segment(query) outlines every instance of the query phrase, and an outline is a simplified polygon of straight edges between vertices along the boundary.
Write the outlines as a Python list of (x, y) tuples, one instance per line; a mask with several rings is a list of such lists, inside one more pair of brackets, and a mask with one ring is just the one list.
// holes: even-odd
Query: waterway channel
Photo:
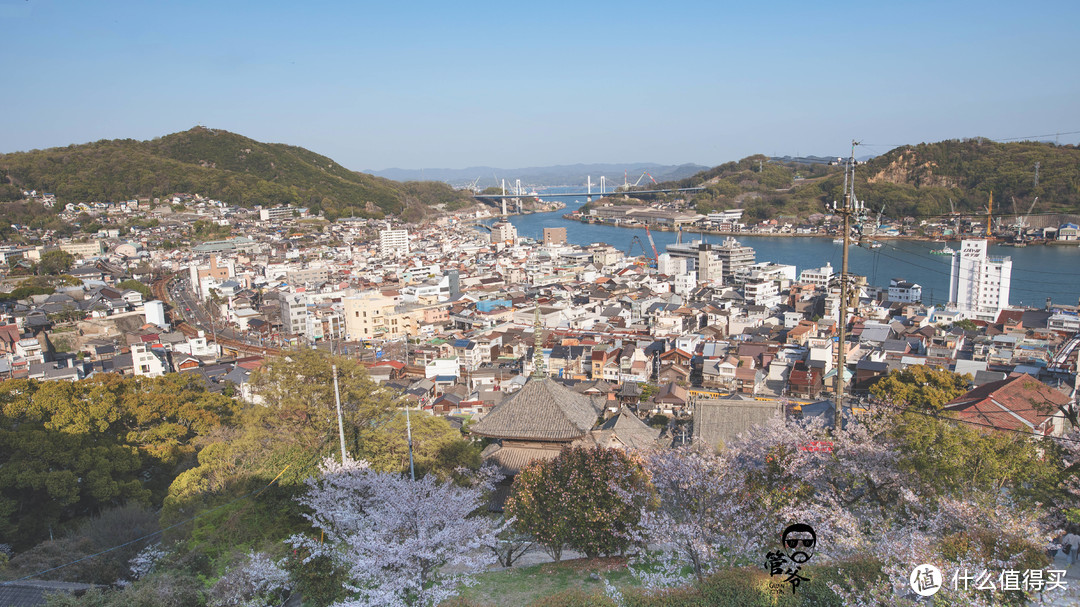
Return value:
[[(1010, 301), (1012, 305), (1043, 306), (1048, 296), (1056, 303), (1076, 305), (1080, 299), (1080, 246), (1031, 246), (1024, 248), (1006, 247), (994, 244), (990, 248), (990, 256), (1010, 256), (1013, 262)], [(919, 283), (923, 288), (923, 302), (941, 304), (948, 299), (951, 256), (931, 254), (933, 250), (942, 248), (945, 244), (923, 241), (894, 239), (883, 241), (884, 247), (873, 249), (851, 246), (849, 252), (849, 265), (853, 273), (866, 276), (870, 284), (887, 287), (891, 278), (900, 278)], [(508, 219), (517, 228), (519, 236), (541, 240), (543, 228), (566, 227), (568, 242), (580, 245), (602, 242), (626, 251), (636, 233), (648, 247), (643, 228), (629, 228), (598, 224), (588, 224), (566, 219), (561, 216), (581, 207), (585, 199), (562, 199), (568, 206), (560, 211), (513, 216)], [(842, 259), (842, 245), (833, 242), (831, 238), (780, 237), (737, 235), (738, 241), (755, 249), (757, 262), (768, 261), (796, 266), (798, 272), (830, 263), (839, 271)], [(663, 253), (667, 244), (675, 243), (678, 234), (672, 232), (652, 232), (658, 251)], [(720, 243), (725, 236), (714, 234), (704, 235), (683, 231), (683, 241), (704, 238), (707, 242)]]

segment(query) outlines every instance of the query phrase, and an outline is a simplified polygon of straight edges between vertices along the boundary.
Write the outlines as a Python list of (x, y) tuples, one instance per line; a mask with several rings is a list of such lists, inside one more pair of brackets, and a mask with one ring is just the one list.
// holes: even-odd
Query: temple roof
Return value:
[(595, 425), (603, 410), (604, 402), (578, 393), (549, 378), (539, 379), (530, 379), (523, 388), (498, 405), (469, 429), (477, 435), (503, 439), (554, 441), (571, 441), (587, 434)]

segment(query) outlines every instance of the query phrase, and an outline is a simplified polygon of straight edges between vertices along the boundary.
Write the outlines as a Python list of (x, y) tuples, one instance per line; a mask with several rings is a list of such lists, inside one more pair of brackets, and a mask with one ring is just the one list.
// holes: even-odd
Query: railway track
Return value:
[[(167, 314), (173, 326), (180, 331), (187, 337), (197, 337), (200, 329), (183, 319), (181, 315), (175, 313), (176, 307), (168, 294), (167, 284), (177, 277), (179, 273), (175, 273), (152, 283), (151, 289), (155, 298), (168, 304)], [(280, 356), (283, 351), (278, 348), (253, 346), (240, 341), (224, 337), (211, 337), (212, 333), (203, 331), (207, 339), (216, 343), (224, 348), (230, 349), (242, 353), (263, 356)]]

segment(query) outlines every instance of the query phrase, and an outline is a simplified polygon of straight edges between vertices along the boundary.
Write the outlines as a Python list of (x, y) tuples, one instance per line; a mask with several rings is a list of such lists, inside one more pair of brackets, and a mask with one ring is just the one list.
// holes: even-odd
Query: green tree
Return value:
[(965, 393), (971, 379), (970, 376), (961, 376), (945, 370), (922, 365), (913, 365), (901, 370), (894, 370), (871, 386), (870, 391), (874, 396), (897, 405), (913, 407), (929, 411), (940, 411), (947, 402)]
[(58, 250), (53, 250), (42, 255), (38, 267), (40, 272), (50, 275), (58, 275), (67, 273), (71, 268), (74, 262), (74, 256), (66, 251)]
[(170, 375), (159, 378), (123, 378), (114, 374), (103, 374), (77, 383), (11, 380), (0, 383), (0, 534), (19, 548), (30, 545), (70, 522), (126, 502), (157, 505), (180, 467), (189, 465), (197, 449), (195, 439), (232, 422), (236, 401), (211, 393), (191, 376)]
[(152, 299), (153, 295), (150, 286), (137, 280), (132, 279), (128, 279), (121, 282), (116, 286), (121, 289), (126, 290), (130, 289), (138, 292), (143, 295), (144, 300)]
[[(474, 470), (479, 468), (481, 463), (479, 447), (468, 441), (443, 418), (423, 412), (413, 412), (410, 417), (415, 469), (418, 477), (433, 472), (441, 481), (453, 477), (456, 469), (460, 467)], [(403, 412), (397, 412), (393, 417), (367, 436), (365, 441), (359, 445), (359, 458), (368, 461), (375, 470), (408, 473), (409, 465), (406, 416)]]
[(648, 482), (639, 462), (621, 450), (614, 449), (573, 447), (564, 449), (555, 459), (534, 461), (521, 470), (516, 477), (506, 507), (507, 514), (515, 517), (517, 529), (534, 537), (558, 562), (564, 546), (584, 553), (589, 557), (620, 552), (630, 544), (625, 534), (639, 522), (641, 503), (621, 497), (619, 489), (626, 495), (645, 495), (642, 489)]

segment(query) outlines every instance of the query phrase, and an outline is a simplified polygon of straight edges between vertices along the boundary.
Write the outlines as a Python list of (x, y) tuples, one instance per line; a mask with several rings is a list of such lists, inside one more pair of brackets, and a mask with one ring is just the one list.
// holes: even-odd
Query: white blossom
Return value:
[(208, 605), (212, 607), (267, 607), (279, 605), (287, 598), (292, 585), (288, 571), (264, 553), (251, 552), (244, 563), (240, 566), (229, 570), (213, 587)]
[(439, 482), (431, 474), (415, 482), (396, 474), (375, 472), (362, 462), (346, 461), (343, 465), (328, 461), (323, 464), (320, 476), (309, 481), (309, 491), (298, 500), (312, 511), (306, 516), (326, 537), (297, 535), (289, 539), (293, 547), (308, 550), (307, 560), (320, 556), (330, 557), (347, 572), (350, 599), (337, 604), (343, 607), (380, 606), (435, 605), (455, 595), (459, 586), (473, 583), (471, 575), (494, 562), (494, 554), (488, 549), (499, 530), (490, 517), (478, 515), (477, 511), (486, 506), (485, 495), (494, 477), (486, 474), (481, 482), (467, 488)]

